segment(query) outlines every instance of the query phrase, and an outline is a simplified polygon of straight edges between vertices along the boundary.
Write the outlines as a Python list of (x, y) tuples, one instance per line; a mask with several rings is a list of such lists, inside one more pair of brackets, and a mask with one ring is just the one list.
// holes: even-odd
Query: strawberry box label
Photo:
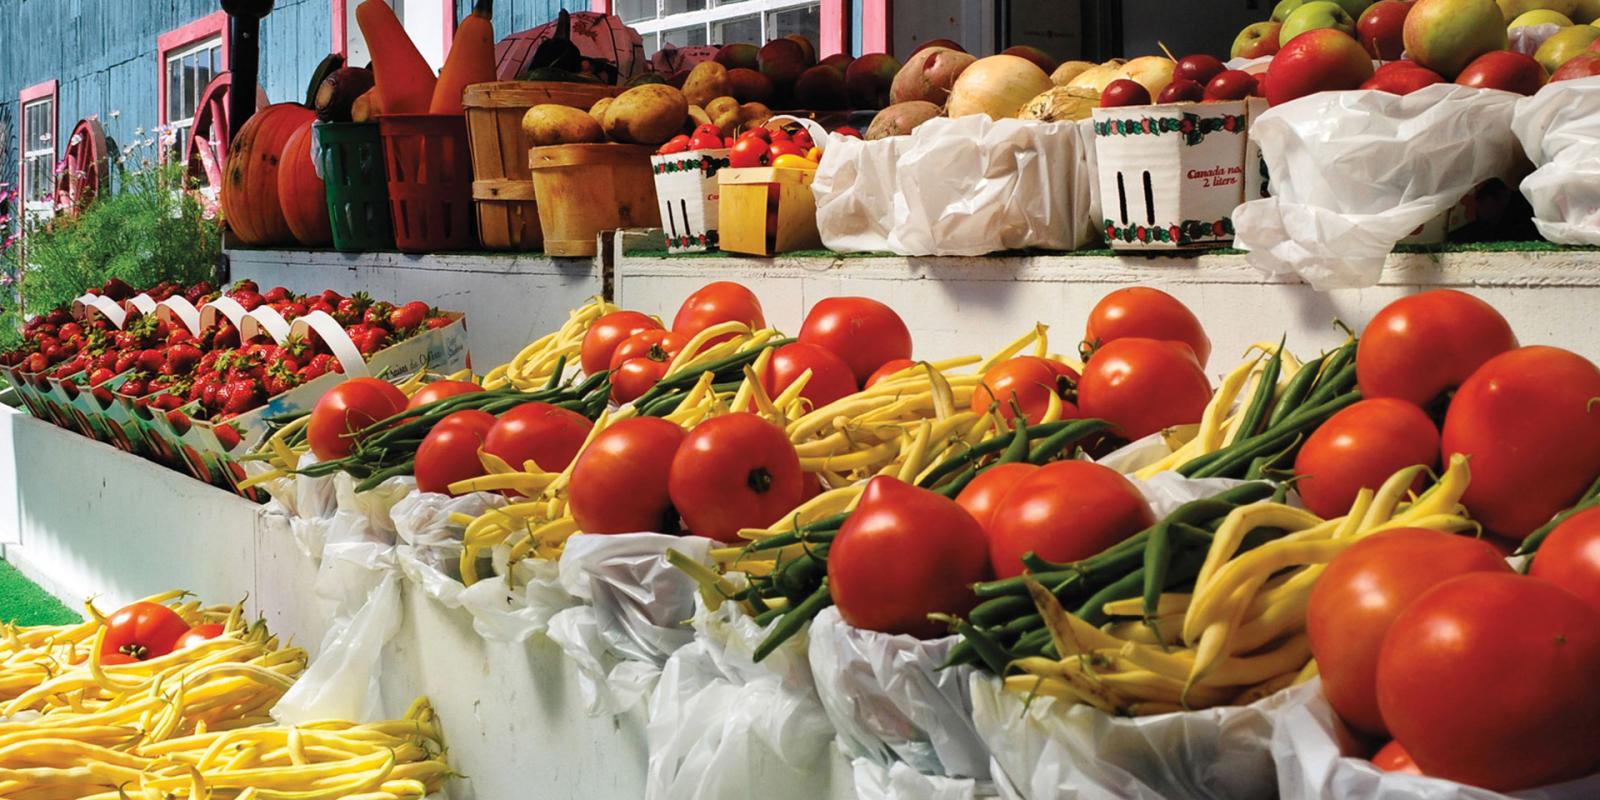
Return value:
[(661, 220), (670, 253), (701, 252), (717, 249), (718, 242), (720, 189), (717, 175), (720, 170), (728, 168), (730, 149), (721, 148), (651, 156), (651, 165), (658, 201), (661, 205)]

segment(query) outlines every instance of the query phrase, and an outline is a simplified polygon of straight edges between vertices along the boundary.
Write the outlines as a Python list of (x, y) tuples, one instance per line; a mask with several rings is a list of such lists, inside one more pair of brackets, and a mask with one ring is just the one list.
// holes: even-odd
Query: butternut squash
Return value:
[(472, 12), (459, 25), (432, 97), (429, 112), (436, 114), (464, 114), (463, 95), (468, 85), (494, 81), (496, 76), (495, 41), (492, 20), (493, 0), (477, 0)]
[(390, 6), (383, 0), (363, 0), (356, 10), (357, 21), (371, 54), (375, 83), (384, 113), (427, 113), (438, 80)]

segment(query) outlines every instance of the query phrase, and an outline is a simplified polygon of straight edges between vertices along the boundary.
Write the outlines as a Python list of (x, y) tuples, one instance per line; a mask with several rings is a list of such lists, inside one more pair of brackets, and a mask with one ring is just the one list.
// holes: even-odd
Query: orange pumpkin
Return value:
[(314, 112), (302, 105), (285, 103), (272, 105), (259, 111), (246, 122), (229, 144), (221, 196), (222, 211), (227, 224), (243, 243), (259, 246), (288, 243), (294, 240), (280, 203), (278, 179), (280, 160), (289, 138), (300, 126), (315, 119)]
[(332, 244), (331, 227), (323, 179), (317, 175), (311, 152), (313, 129), (312, 121), (306, 121), (290, 136), (281, 156), (278, 173), (278, 195), (286, 221), (296, 240), (302, 245), (309, 247), (320, 247)]

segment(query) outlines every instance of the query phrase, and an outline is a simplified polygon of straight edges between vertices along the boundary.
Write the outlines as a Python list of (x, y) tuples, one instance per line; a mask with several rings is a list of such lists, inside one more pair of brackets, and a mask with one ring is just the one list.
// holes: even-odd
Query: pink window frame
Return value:
[(819, 12), (819, 56), (824, 57), (841, 53), (848, 53), (850, 49), (850, 33), (849, 29), (850, 15), (849, 3), (845, 0), (821, 0)]
[[(360, 0), (331, 0), (332, 8), (332, 46), (331, 51), (342, 56), (348, 55), (348, 29), (346, 21), (349, 4)], [(442, 28), (444, 32), (443, 51), (447, 58), (458, 24), (454, 11), (455, 0), (442, 0), (442, 12), (445, 20)], [(606, 0), (595, 0), (595, 2), (603, 2)]]
[(26, 161), (27, 144), (26, 139), (26, 117), (24, 113), (25, 105), (48, 97), (51, 101), (51, 146), (57, 155), (52, 160), (52, 170), (60, 152), (59, 143), (59, 119), (60, 115), (59, 92), (59, 80), (52, 79), (22, 89), (19, 95), (18, 118), (18, 140), (19, 144), (18, 157), (19, 201), (16, 207), (20, 210), (25, 210), (28, 196)]
[(892, 49), (892, 0), (862, 0), (862, 53), (890, 53)]
[(220, 65), (222, 73), (230, 69), (230, 45), (228, 33), (228, 14), (218, 11), (178, 28), (159, 35), (157, 41), (158, 91), (158, 123), (165, 126), (169, 121), (167, 115), (167, 87), (166, 64), (168, 54), (215, 36), (221, 36)]

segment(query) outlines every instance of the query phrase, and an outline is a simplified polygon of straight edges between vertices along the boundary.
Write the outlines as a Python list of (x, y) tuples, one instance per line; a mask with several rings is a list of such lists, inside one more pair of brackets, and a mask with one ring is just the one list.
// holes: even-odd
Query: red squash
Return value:
[(224, 217), (232, 231), (246, 244), (260, 246), (286, 243), (294, 240), (279, 198), (278, 175), (281, 157), (290, 138), (299, 127), (315, 119), (315, 113), (301, 104), (282, 103), (272, 105), (258, 112), (247, 121), (230, 143), (221, 194), (221, 204)]
[(285, 219), (295, 239), (302, 245), (309, 247), (325, 247), (332, 243), (330, 221), (323, 180), (317, 173), (312, 158), (312, 122), (308, 120), (295, 130), (284, 147), (278, 170), (278, 194)]

